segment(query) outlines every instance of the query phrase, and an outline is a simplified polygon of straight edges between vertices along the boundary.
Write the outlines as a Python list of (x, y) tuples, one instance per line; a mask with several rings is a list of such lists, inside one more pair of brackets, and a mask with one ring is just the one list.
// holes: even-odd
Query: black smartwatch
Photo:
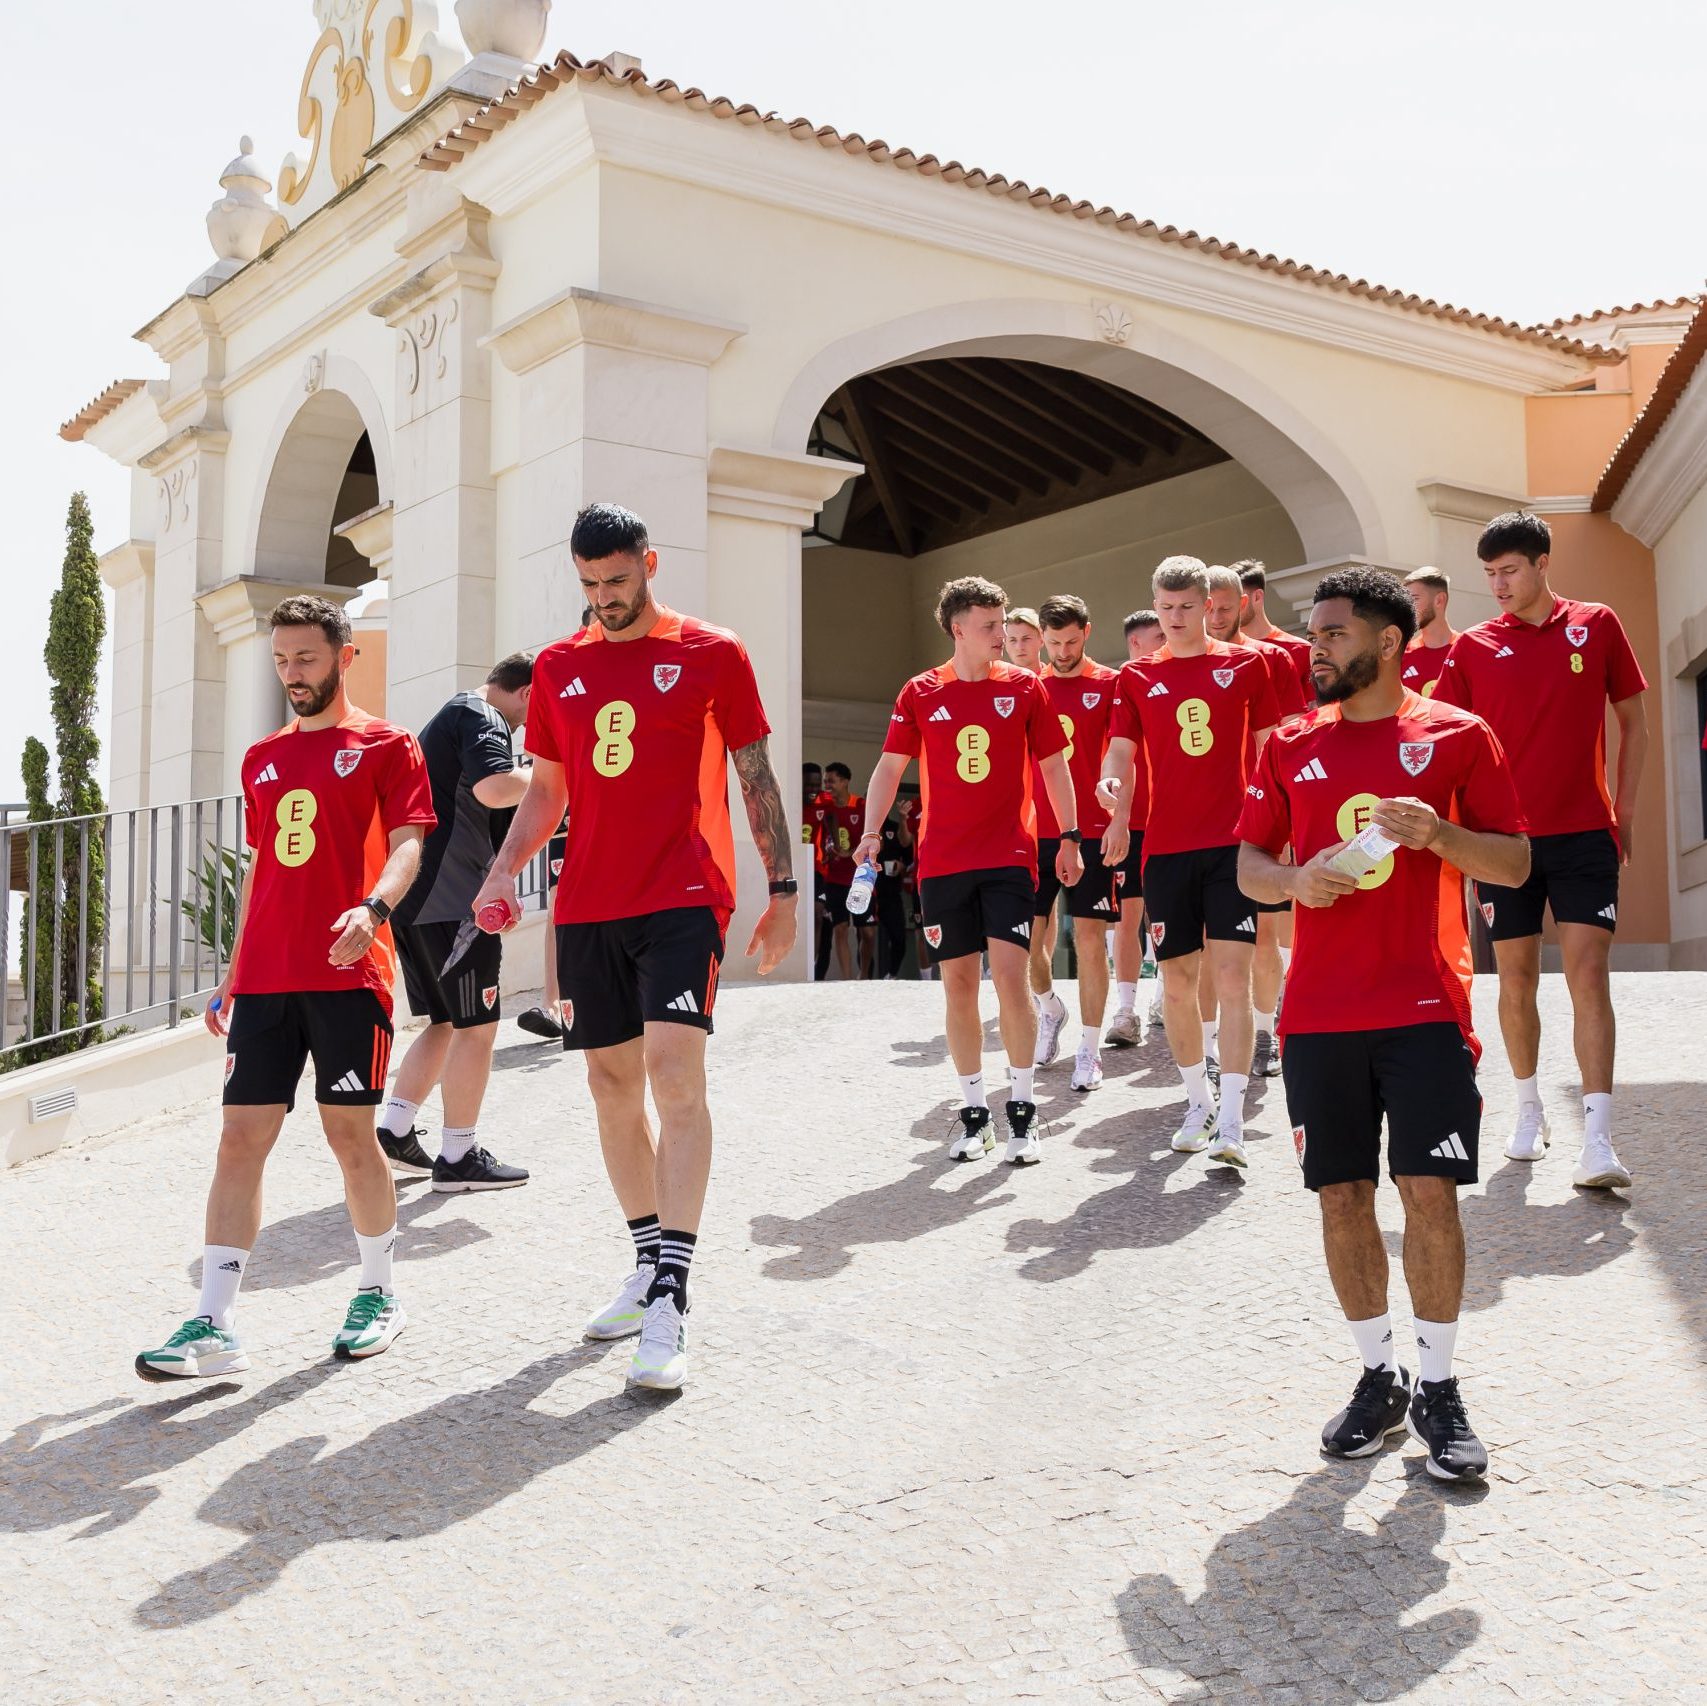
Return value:
[(1082, 833), (1078, 828), (1061, 830), (1058, 839), (1064, 841), (1071, 841), (1075, 843), (1082, 843)]
[(791, 896), (798, 895), (799, 885), (796, 879), (789, 878), (770, 882), (768, 888), (770, 897)]
[(377, 923), (384, 924), (389, 918), (393, 908), (377, 895), (368, 895), (359, 903), (371, 909)]

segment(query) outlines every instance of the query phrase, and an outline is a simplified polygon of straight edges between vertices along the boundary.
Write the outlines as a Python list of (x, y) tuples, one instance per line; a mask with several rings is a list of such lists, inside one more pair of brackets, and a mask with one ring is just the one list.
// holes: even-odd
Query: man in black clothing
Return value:
[(878, 874), (872, 904), (878, 934), (877, 955), (877, 977), (887, 979), (900, 978), (906, 953), (907, 927), (905, 908), (906, 877), (912, 856), (912, 838), (903, 821), (892, 812), (880, 827), (881, 846), (878, 858)]
[[(419, 877), (391, 918), (411, 1013), (432, 1021), (410, 1046), (379, 1118), (378, 1139), (396, 1174), (431, 1177), (435, 1191), (451, 1192), (508, 1188), (526, 1183), (527, 1171), (499, 1163), (477, 1141), (478, 1117), (490, 1071), (500, 1007), (501, 935), (476, 930), (452, 965), (460, 927), (472, 923), (472, 904), (527, 785), (527, 772), (516, 765), (510, 733), (526, 720), (533, 673), (532, 655), (517, 652), (495, 665), (481, 688), (456, 694), (428, 723), (419, 736), (438, 822), (424, 845)], [(436, 1083), (441, 1089), (443, 1120), (440, 1155), (432, 1161), (421, 1147), (413, 1116)]]

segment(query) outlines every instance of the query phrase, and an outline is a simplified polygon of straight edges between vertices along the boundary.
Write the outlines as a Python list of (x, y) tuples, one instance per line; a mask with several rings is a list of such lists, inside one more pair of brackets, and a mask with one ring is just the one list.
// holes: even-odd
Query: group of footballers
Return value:
[[(1323, 1430), (1329, 1454), (1362, 1457), (1408, 1427), (1443, 1480), (1482, 1475), (1487, 1465), (1452, 1370), (1465, 1258), (1456, 1189), (1477, 1179), (1480, 1116), (1464, 886), (1472, 880), (1501, 972), (1500, 1018), (1520, 1104), (1506, 1155), (1537, 1162), (1552, 1134), (1536, 1085), (1541, 912), (1552, 908), (1573, 1003), (1585, 1129), (1574, 1182), (1591, 1189), (1631, 1183), (1611, 1144), (1613, 1027), (1607, 960), (1646, 743), (1642, 675), (1614, 613), (1552, 594), (1547, 524), (1517, 511), (1489, 523), (1478, 550), (1499, 616), (1454, 636), (1444, 575), (1339, 569), (1317, 585), (1304, 641), (1269, 621), (1264, 567), (1168, 557), (1152, 576), (1153, 608), (1126, 618), (1127, 662), (1117, 671), (1090, 658), (1087, 606), (1067, 595), (1018, 611), (994, 583), (970, 576), (944, 586), (936, 613), (953, 655), (903, 686), (862, 801), (842, 766), (832, 802), (851, 818), (852, 863), (881, 863), (902, 776), (917, 758), (919, 799), (905, 822), (925, 940), (941, 980), (960, 1107), (950, 1155), (975, 1162), (994, 1149), (978, 998), (986, 961), (1008, 1064), (1005, 1160), (1022, 1167), (1043, 1158), (1033, 1076), (1054, 1061), (1068, 1013), (1048, 974), (1057, 897), (1064, 895), (1077, 951), (1081, 1031), (1070, 1087), (1097, 1089), (1112, 945), (1115, 1047), (1143, 1041), (1139, 964), (1146, 945), (1158, 963), (1162, 1021), (1186, 1101), (1171, 1147), (1243, 1170), (1248, 1078), (1280, 1069), (1303, 1182), (1319, 1196), (1328, 1269), (1364, 1364), (1350, 1403)], [(209, 1202), (199, 1310), (136, 1367), (147, 1380), (229, 1374), (249, 1366), (233, 1325), (237, 1295), (260, 1225), (262, 1170), (311, 1056), (322, 1127), (341, 1165), (362, 1271), (333, 1353), (355, 1359), (383, 1352), (406, 1323), (394, 1286), (395, 1167), (447, 1189), (497, 1189), (526, 1179), (478, 1146), (475, 1126), (497, 1009), (496, 913), (515, 927), (518, 873), (561, 832), (554, 944), (565, 1047), (585, 1052), (604, 1162), (634, 1246), (634, 1268), (584, 1330), (593, 1338), (639, 1337), (628, 1379), (666, 1390), (685, 1380), (689, 1277), (711, 1161), (704, 1055), (736, 892), (726, 764), (732, 759), (770, 896), (746, 950), (765, 974), (793, 949), (798, 901), (792, 830), (767, 750), (768, 721), (741, 641), (653, 598), (657, 558), (638, 516), (601, 503), (578, 515), (570, 544), (592, 620), (534, 658), (508, 658), (415, 737), (348, 704), (349, 626), (336, 605), (296, 596), (273, 611), (274, 659), (294, 717), (243, 761), (248, 860), (231, 971), (209, 1003), (208, 1024), (226, 1036), (224, 1124)], [(1418, 1378), (1397, 1360), (1375, 1204), (1382, 1124), (1406, 1219), (1405, 1266), (1416, 1325)], [(387, 1103), (394, 913), (400, 922), (411, 1007), (430, 1018)], [(429, 1161), (410, 1121), (434, 1082), (445, 1091), (441, 1154)], [(1605, 785), (1606, 706), (1622, 728), (1615, 795)], [(1386, 840), (1358, 864), (1347, 845), (1373, 825)], [(525, 722), (528, 767), (512, 764), (506, 736)]]

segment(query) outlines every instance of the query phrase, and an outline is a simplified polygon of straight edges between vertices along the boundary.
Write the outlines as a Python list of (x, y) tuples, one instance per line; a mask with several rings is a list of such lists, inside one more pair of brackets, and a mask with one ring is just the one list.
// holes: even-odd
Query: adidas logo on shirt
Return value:
[(1415, 665), (1408, 667), (1403, 673), (1403, 679), (1407, 680), (1415, 678), (1418, 672)]
[(566, 698), (574, 696), (584, 696), (587, 692), (581, 679), (577, 677), (564, 688), (560, 694), (559, 698)]
[(1164, 683), (1158, 681), (1149, 690), (1147, 697), (1166, 696), (1168, 691)]
[(1315, 780), (1327, 780), (1327, 774), (1319, 758), (1312, 758), (1294, 777), (1295, 784)]
[(668, 1002), (667, 1006), (669, 1010), (687, 1013), (698, 1013), (700, 1009), (691, 991), (685, 991)]
[(942, 706), (932, 713), (928, 720), (932, 722), (943, 722), (952, 720), (950, 712), (946, 706)]
[(1597, 916), (1616, 922), (1616, 904), (1609, 904), (1599, 910)]
[(1435, 1158), (1468, 1161), (1469, 1157), (1457, 1133), (1454, 1132), (1429, 1152)]
[(1513, 649), (1508, 646), (1502, 645), (1498, 651), (1494, 654), (1496, 659), (1509, 657), (1515, 655)]
[(353, 1070), (346, 1073), (332, 1085), (332, 1089), (337, 1092), (348, 1093), (360, 1093), (368, 1088)]
[(266, 782), (277, 782), (279, 778), (274, 764), (270, 763), (253, 778), (253, 785), (257, 786)]

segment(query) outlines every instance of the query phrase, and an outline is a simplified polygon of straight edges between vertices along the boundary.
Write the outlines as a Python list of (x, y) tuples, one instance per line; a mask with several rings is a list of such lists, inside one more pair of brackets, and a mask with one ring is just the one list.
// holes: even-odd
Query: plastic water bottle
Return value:
[(878, 873), (875, 863), (868, 860), (859, 865), (850, 886), (846, 903), (847, 911), (853, 915), (863, 915), (868, 911)]

